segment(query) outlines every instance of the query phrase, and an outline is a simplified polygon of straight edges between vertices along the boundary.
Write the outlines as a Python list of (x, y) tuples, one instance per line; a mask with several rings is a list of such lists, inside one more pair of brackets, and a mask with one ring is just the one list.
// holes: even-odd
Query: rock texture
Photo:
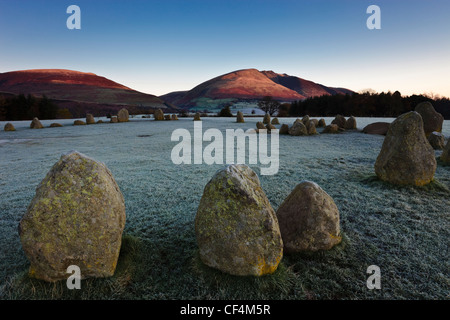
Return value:
[(154, 116), (154, 117), (156, 121), (160, 121), (164, 120), (164, 114), (162, 110), (160, 109), (159, 109), (155, 111)]
[(346, 120), (344, 127), (344, 129), (349, 130), (355, 130), (357, 129), (357, 125), (356, 118), (352, 116)]
[(74, 123), (75, 126), (80, 125), (86, 125), (86, 122), (85, 122), (81, 120), (75, 120)]
[(323, 133), (330, 133), (332, 134), (339, 133), (339, 129), (340, 129), (338, 125), (336, 124), (332, 124), (325, 126), (325, 127), (323, 131)]
[(295, 121), (293, 125), (289, 128), (289, 135), (295, 136), (299, 136), (308, 135), (308, 132), (306, 126), (300, 121)]
[(390, 124), (391, 123), (383, 122), (376, 122), (371, 124), (370, 124), (363, 128), (362, 132), (367, 134), (371, 134), (386, 135), (388, 131)]
[(245, 123), (244, 116), (242, 112), (240, 111), (238, 111), (237, 114), (237, 123)]
[(40, 129), (44, 128), (42, 124), (39, 119), (35, 117), (32, 121), (30, 125), (30, 128), (33, 129)]
[(94, 124), (96, 123), (93, 115), (88, 113), (86, 116), (86, 124)]
[(128, 122), (129, 120), (129, 113), (127, 109), (125, 108), (121, 108), (123, 109), (119, 110), (117, 117), (118, 118), (118, 122)]
[(444, 148), (445, 144), (445, 138), (443, 134), (439, 132), (433, 132), (428, 136), (428, 140), (430, 144), (433, 148), (435, 150), (441, 150)]
[(280, 123), (278, 118), (273, 118), (271, 122), (272, 125), (279, 125)]
[(308, 251), (327, 250), (341, 242), (339, 210), (331, 197), (321, 188), (316, 183), (309, 181), (303, 181), (298, 185), (284, 201), (276, 212), (285, 251), (289, 253), (294, 252)]
[(450, 164), (450, 139), (449, 139), (446, 144), (440, 157), (440, 160), (446, 164)]
[(19, 233), (23, 249), (31, 264), (29, 272), (30, 276), (51, 282), (68, 278), (66, 270), (69, 265), (77, 265), (81, 270), (82, 278), (112, 276), (115, 270), (121, 245), (121, 240), (125, 222), (125, 208), (124, 199), (111, 173), (105, 165), (76, 152), (71, 152), (63, 156), (51, 169), (36, 190), (36, 194), (19, 224)]
[(195, 220), (195, 229), (201, 260), (207, 265), (233, 275), (250, 275), (259, 276), (273, 273), (277, 268), (283, 253), (283, 245), (276, 216), (262, 188), (255, 172), (245, 165), (229, 165), (216, 173), (206, 186), (200, 202)]
[(9, 123), (6, 123), (4, 127), (4, 131), (16, 131), (15, 126), (14, 128), (13, 124)]
[(403, 185), (413, 185), (420, 186), (425, 185), (432, 181), (437, 166), (434, 151), (424, 134), (422, 117), (416, 112), (412, 111), (399, 116), (390, 126), (375, 164), (375, 172), (380, 179), (394, 184)]
[(345, 128), (346, 121), (345, 117), (341, 115), (337, 115), (333, 121), (332, 120), (331, 124), (335, 124), (340, 128)]
[(415, 111), (419, 113), (423, 120), (423, 128), (426, 136), (428, 137), (434, 131), (438, 132), (442, 132), (442, 127), (444, 119), (440, 113), (436, 112), (433, 106), (430, 102), (423, 102), (416, 105)]

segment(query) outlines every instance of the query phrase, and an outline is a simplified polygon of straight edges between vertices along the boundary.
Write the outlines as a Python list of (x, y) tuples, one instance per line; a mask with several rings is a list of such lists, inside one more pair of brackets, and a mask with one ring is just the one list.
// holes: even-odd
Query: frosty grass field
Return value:
[[(280, 167), (277, 175), (261, 176), (258, 166), (251, 166), (259, 176), (262, 186), (275, 211), (300, 180), (311, 180), (319, 184), (335, 201), (340, 211), (343, 242), (328, 252), (305, 254), (285, 255), (275, 274), (259, 278), (230, 276), (204, 266), (198, 258), (194, 229), (194, 218), (205, 185), (221, 165), (174, 165), (171, 160), (171, 150), (178, 142), (171, 142), (171, 132), (179, 127), (193, 130), (193, 118), (181, 118), (180, 121), (155, 121), (147, 119), (130, 119), (129, 123), (72, 126), (74, 120), (61, 120), (65, 127), (29, 130), (30, 121), (14, 122), (17, 132), (0, 131), (0, 299), (232, 299), (448, 299), (450, 283), (449, 271), (450, 167), (443, 166), (439, 159), (434, 183), (424, 187), (398, 187), (379, 181), (374, 174), (374, 163), (385, 137), (354, 132), (303, 137), (280, 136)], [(115, 276), (110, 278), (82, 280), (82, 290), (67, 290), (64, 281), (53, 284), (27, 278), (29, 264), (22, 250), (18, 233), (18, 224), (35, 193), (35, 189), (62, 153), (76, 150), (106, 164), (113, 174), (125, 198), (127, 218), (121, 254)], [(203, 118), (203, 130), (214, 128), (222, 129), (252, 128), (263, 118), (246, 118), (246, 124), (237, 124), (235, 118)], [(381, 268), (381, 290), (370, 290), (366, 287), (367, 269), (372, 264)], [(375, 121), (390, 121), (394, 119), (357, 118), (358, 130)], [(443, 135), (450, 137), (450, 121), (444, 121)], [(295, 118), (281, 118), (279, 122), (292, 124)], [(45, 127), (55, 121), (42, 121)], [(326, 118), (327, 125), (333, 119)]]

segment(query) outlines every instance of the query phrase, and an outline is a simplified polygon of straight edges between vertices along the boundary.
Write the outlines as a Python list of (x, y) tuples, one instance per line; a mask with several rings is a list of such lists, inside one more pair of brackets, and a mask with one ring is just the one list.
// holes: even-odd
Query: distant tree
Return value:
[(271, 96), (267, 96), (262, 99), (262, 100), (258, 102), (258, 107), (266, 113), (268, 113), (272, 116), (275, 112), (277, 112), (280, 106), (280, 103), (272, 98)]
[(179, 117), (188, 117), (188, 111), (184, 109), (181, 109), (179, 113)]
[(58, 106), (54, 103), (51, 101), (44, 95), (39, 101), (38, 103), (39, 117), (41, 119), (55, 119), (57, 116), (58, 110)]
[(228, 105), (227, 105), (218, 112), (218, 117), (233, 117), (233, 116), (230, 110), (230, 106)]
[(289, 114), (289, 110), (291, 106), (292, 105), (288, 103), (284, 103), (280, 105), (277, 116), (280, 117), (287, 117)]
[(251, 113), (253, 116), (256, 112), (254, 109), (252, 109)]

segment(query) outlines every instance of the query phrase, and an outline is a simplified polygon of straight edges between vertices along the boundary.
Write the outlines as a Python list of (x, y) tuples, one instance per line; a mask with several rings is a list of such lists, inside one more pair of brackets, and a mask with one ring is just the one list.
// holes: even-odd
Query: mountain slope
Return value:
[(275, 99), (281, 101), (289, 101), (302, 100), (309, 97), (334, 94), (343, 94), (352, 92), (351, 90), (345, 89), (328, 87), (306, 80), (297, 77), (284, 74), (279, 74), (272, 71), (259, 71), (256, 69), (243, 69), (222, 75), (202, 83), (188, 91), (181, 91), (169, 93), (159, 97), (177, 106), (186, 108), (218, 105), (231, 102), (258, 100), (266, 96), (271, 96)]
[(60, 69), (38, 69), (34, 70), (28, 70), (0, 73), (0, 92), (6, 92), (16, 94), (29, 94), (37, 96), (45, 95), (52, 100), (71, 102), (96, 104), (103, 105), (131, 106), (148, 108), (177, 109), (157, 96), (143, 93), (136, 91), (103, 77), (90, 73)]

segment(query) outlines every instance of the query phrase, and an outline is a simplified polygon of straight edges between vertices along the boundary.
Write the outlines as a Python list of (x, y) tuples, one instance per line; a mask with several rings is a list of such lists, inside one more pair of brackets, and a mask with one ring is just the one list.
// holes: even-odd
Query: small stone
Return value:
[(118, 122), (128, 122), (129, 120), (129, 113), (127, 109), (125, 108), (121, 108), (123, 109), (119, 110), (117, 117), (118, 118)]
[(245, 123), (244, 116), (242, 112), (240, 111), (238, 111), (237, 114), (237, 121), (235, 122), (240, 123)]
[(6, 123), (4, 127), (4, 131), (16, 131), (15, 126), (14, 128), (13, 124), (9, 123)]
[(86, 123), (84, 121), (80, 120), (75, 120), (74, 123), (75, 126), (80, 125), (86, 125)]
[(91, 124), (95, 124), (95, 120), (93, 115), (88, 113), (86, 116), (86, 123), (87, 125)]
[(154, 114), (154, 117), (156, 121), (160, 121), (164, 120), (164, 114), (162, 110), (161, 109), (157, 109)]
[(42, 124), (38, 118), (36, 116), (32, 121), (30, 125), (30, 128), (33, 129), (40, 129), (44, 128)]
[(269, 124), (271, 120), (271, 118), (269, 114), (267, 113), (266, 113), (263, 120), (263, 124)]

